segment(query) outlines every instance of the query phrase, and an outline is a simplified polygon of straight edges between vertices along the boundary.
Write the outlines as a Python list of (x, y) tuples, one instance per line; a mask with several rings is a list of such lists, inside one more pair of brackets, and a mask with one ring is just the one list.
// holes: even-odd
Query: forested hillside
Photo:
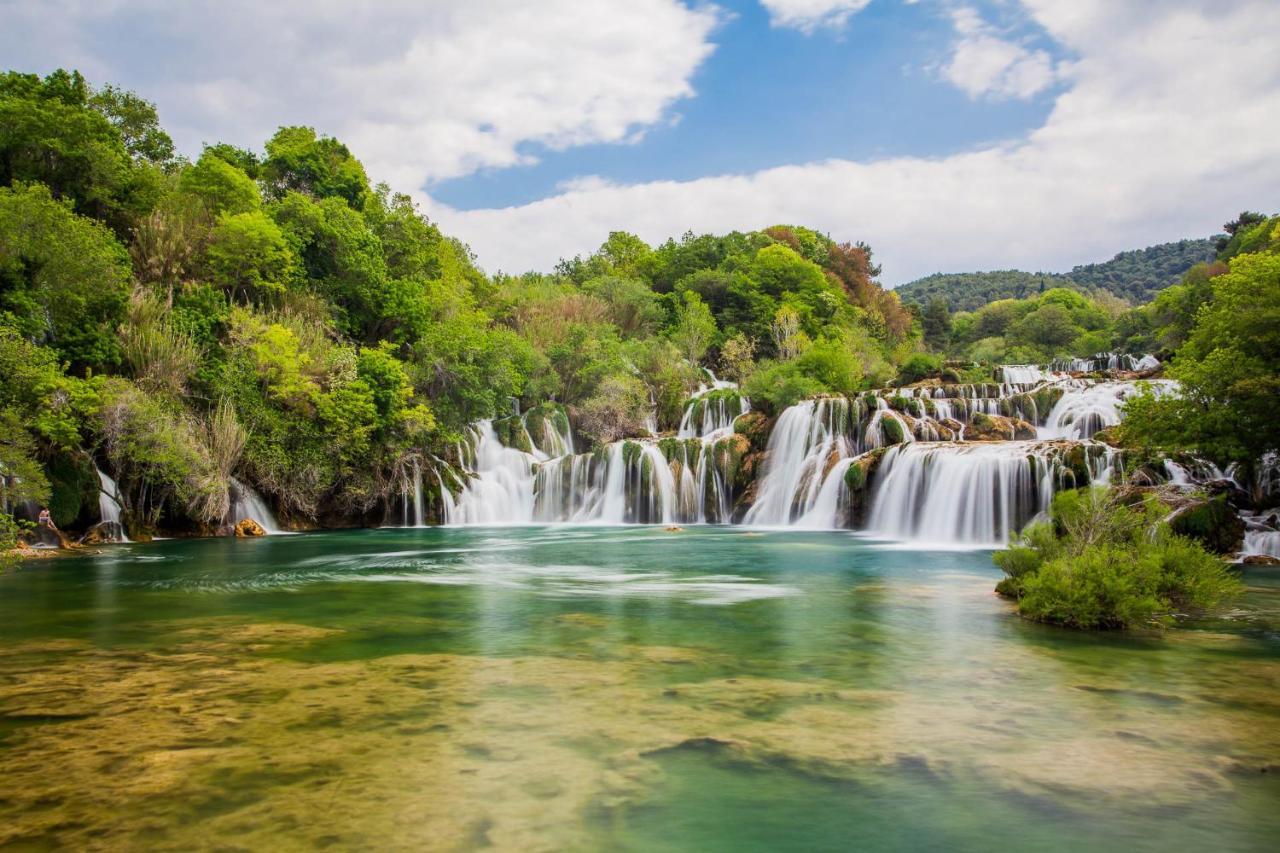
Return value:
[(59, 525), (84, 524), (97, 511), (96, 465), (115, 475), (129, 530), (210, 529), (227, 517), (231, 478), (251, 483), (292, 523), (376, 523), (406, 486), (407, 471), (428, 457), (455, 455), (466, 424), (550, 401), (565, 407), (579, 435), (598, 443), (677, 426), (685, 401), (711, 368), (743, 383), (761, 406), (782, 406), (816, 392), (850, 393), (892, 379), (900, 362), (920, 347), (918, 325), (893, 295), (877, 286), (870, 248), (790, 226), (722, 235), (686, 235), (653, 248), (630, 234), (614, 232), (595, 254), (563, 262), (555, 272), (489, 278), (465, 246), (443, 234), (405, 196), (372, 181), (347, 146), (308, 127), (282, 127), (258, 153), (216, 143), (190, 162), (177, 154), (152, 105), (130, 92), (90, 86), (79, 74), (60, 71), (43, 78), (13, 72), (0, 77), (0, 468), (4, 507), (49, 503)]
[(1051, 288), (1065, 288), (1096, 296), (1103, 291), (1137, 305), (1149, 301), (1160, 290), (1177, 282), (1194, 265), (1212, 260), (1217, 248), (1213, 239), (1187, 239), (1122, 253), (1105, 262), (1077, 266), (1067, 273), (1028, 272), (1016, 270), (964, 273), (938, 273), (900, 286), (895, 291), (904, 303), (926, 305), (935, 297), (943, 297), (952, 311), (972, 311), (990, 302), (1005, 299), (1023, 299), (1036, 296)]

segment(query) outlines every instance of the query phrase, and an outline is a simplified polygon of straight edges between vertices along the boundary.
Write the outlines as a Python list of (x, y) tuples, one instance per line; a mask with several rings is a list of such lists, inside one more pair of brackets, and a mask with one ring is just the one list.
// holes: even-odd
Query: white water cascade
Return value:
[(260, 525), (268, 536), (283, 533), (269, 507), (260, 495), (250, 486), (233, 477), (230, 481), (231, 503), (229, 518), (231, 523), (235, 524), (244, 519), (252, 519)]
[(533, 499), (534, 465), (547, 457), (540, 452), (529, 453), (502, 445), (490, 419), (472, 426), (471, 452), (464, 454), (464, 467), (470, 476), (457, 500), (451, 516), (451, 523), (472, 524), (529, 523), (533, 521)]
[(1148, 354), (1139, 357), (1128, 354), (1109, 352), (1102, 352), (1087, 358), (1056, 359), (1049, 365), (1052, 371), (1075, 372), (1131, 371), (1136, 372), (1152, 370), (1160, 366), (1160, 362), (1154, 355)]
[(879, 465), (866, 531), (874, 536), (931, 543), (1000, 547), (1035, 515), (1047, 509), (1062, 473), (1053, 447), (1030, 442), (951, 444), (911, 444), (890, 448)]
[(1144, 385), (1158, 395), (1166, 392), (1176, 384), (1167, 380), (1161, 380), (1139, 383), (1121, 381), (1090, 384), (1077, 380), (1066, 380), (1067, 389), (1048, 414), (1043, 425), (1037, 429), (1037, 438), (1082, 440), (1090, 438), (1100, 430), (1118, 424), (1121, 419), (1121, 406), (1126, 399), (1137, 394)]
[(766, 526), (784, 526), (812, 512), (822, 491), (823, 480), (829, 474), (831, 465), (854, 455), (859, 449), (849, 436), (849, 400), (842, 398), (822, 398), (803, 401), (785, 410), (778, 420), (770, 436), (757, 499), (745, 516), (744, 524)]
[(124, 529), (121, 519), (122, 509), (117, 485), (115, 481), (95, 465), (95, 470), (99, 480), (99, 511), (100, 523), (106, 525), (113, 538), (126, 543), (130, 541)]

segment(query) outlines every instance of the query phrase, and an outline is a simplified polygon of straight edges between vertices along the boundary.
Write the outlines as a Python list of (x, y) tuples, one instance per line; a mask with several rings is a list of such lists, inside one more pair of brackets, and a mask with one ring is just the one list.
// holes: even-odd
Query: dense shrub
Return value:
[(1238, 593), (1240, 585), (1223, 562), (1192, 540), (1174, 534), (1163, 520), (1167, 510), (1153, 498), (1130, 506), (1122, 504), (1114, 491), (1097, 487), (1060, 493), (1053, 502), (1050, 521), (1032, 524), (1013, 547), (993, 557), (1006, 576), (997, 586), (997, 593), (1017, 599), (1019, 613), (1034, 620), (1080, 628), (1119, 628), (1170, 623), (1176, 616), (1206, 610), (1220, 605)]

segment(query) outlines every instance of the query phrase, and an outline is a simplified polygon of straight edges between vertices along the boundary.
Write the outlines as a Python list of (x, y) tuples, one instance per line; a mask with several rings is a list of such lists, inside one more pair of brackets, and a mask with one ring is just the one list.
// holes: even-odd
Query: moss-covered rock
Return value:
[(745, 437), (753, 450), (762, 452), (766, 449), (773, 421), (762, 413), (754, 411), (738, 417), (734, 423), (734, 433)]
[(522, 418), (518, 416), (511, 416), (493, 421), (493, 428), (500, 442), (505, 446), (529, 453), (533, 453), (533, 448), (529, 433)]
[(901, 444), (905, 438), (905, 431), (902, 422), (896, 418), (888, 416), (881, 417), (880, 423), (885, 445)]
[(1214, 553), (1223, 554), (1232, 554), (1240, 549), (1245, 531), (1245, 526), (1236, 509), (1229, 501), (1225, 494), (1186, 506), (1176, 511), (1170, 519), (1171, 530), (1195, 540)]
[(884, 448), (862, 455), (853, 461), (846, 470), (844, 476), (844, 484), (847, 490), (846, 523), (851, 528), (861, 527), (870, 499), (872, 479), (888, 448)]

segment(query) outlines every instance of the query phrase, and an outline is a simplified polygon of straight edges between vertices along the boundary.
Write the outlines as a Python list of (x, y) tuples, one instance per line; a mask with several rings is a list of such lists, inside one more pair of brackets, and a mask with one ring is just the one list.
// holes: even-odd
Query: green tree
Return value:
[(250, 213), (259, 209), (261, 205), (261, 195), (255, 182), (239, 168), (206, 150), (194, 165), (183, 171), (179, 181), (180, 190), (199, 198), (213, 215)]
[(1188, 449), (1221, 463), (1237, 462), (1251, 472), (1263, 455), (1280, 449), (1280, 420), (1276, 417), (1275, 402), (1280, 396), (1280, 254), (1252, 253), (1232, 258), (1229, 272), (1212, 279), (1212, 298), (1198, 312), (1189, 339), (1177, 354), (1168, 372), (1181, 383), (1181, 392), (1158, 397), (1147, 395), (1135, 398), (1126, 406), (1126, 417), (1120, 428), (1123, 439), (1136, 445), (1168, 450)]
[(235, 298), (247, 301), (262, 301), (283, 294), (295, 271), (295, 258), (283, 233), (274, 221), (260, 211), (221, 216), (211, 235), (205, 255), (204, 265), (209, 279)]
[(680, 350), (683, 357), (691, 364), (698, 364), (713, 340), (717, 331), (716, 323), (709, 309), (694, 292), (686, 292), (681, 305), (676, 309), (676, 321), (670, 335), (672, 340)]
[(922, 325), (926, 344), (935, 350), (940, 351), (944, 350), (949, 346), (951, 333), (951, 316), (946, 300), (935, 296), (930, 300), (922, 318)]
[(361, 209), (370, 190), (367, 177), (363, 167), (346, 146), (332, 137), (320, 137), (313, 128), (295, 126), (281, 128), (266, 144), (266, 158), (262, 164), (261, 175), (275, 197), (280, 198), (291, 191), (302, 192), (320, 199), (338, 197), (355, 209)]
[(114, 327), (122, 317), (129, 290), (129, 259), (124, 249), (105, 226), (73, 213), (69, 205), (54, 199), (47, 188), (39, 185), (0, 188), (0, 308), (12, 312), (23, 334), (47, 342), (77, 368), (101, 368), (119, 363), (120, 353)]

